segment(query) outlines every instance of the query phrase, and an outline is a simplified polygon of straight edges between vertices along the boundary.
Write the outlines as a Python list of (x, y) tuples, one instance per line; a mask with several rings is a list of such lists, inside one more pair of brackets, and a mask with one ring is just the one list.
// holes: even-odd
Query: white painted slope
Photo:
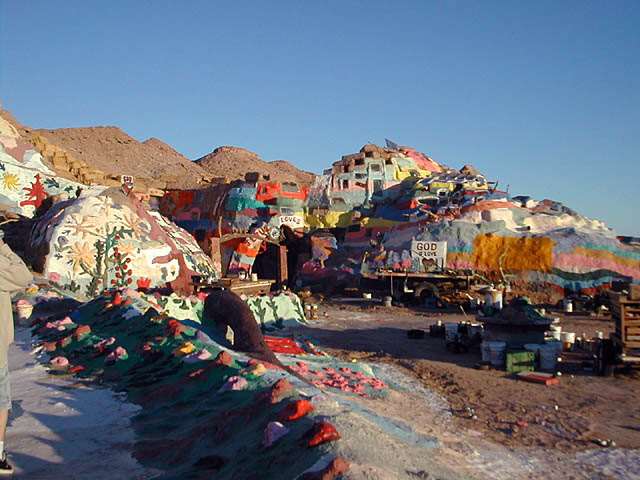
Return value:
[(130, 419), (138, 410), (137, 406), (124, 402), (108, 389), (96, 389), (78, 386), (71, 377), (56, 377), (48, 374), (31, 353), (31, 333), (22, 327), (16, 330), (16, 341), (9, 352), (13, 405), (6, 441), (10, 459), (16, 471), (14, 478), (35, 479), (150, 479), (155, 473), (141, 467), (131, 456), (134, 434), (130, 427)]

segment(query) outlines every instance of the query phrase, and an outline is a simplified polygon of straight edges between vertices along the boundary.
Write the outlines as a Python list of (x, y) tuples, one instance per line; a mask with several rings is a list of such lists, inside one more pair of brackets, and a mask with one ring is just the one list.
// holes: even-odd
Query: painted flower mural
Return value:
[(61, 195), (71, 198), (76, 197), (76, 192), (79, 187), (85, 187), (77, 183), (55, 176), (55, 173), (44, 164), (42, 156), (21, 138), (16, 128), (0, 116), (0, 206), (4, 209), (28, 217), (32, 217), (37, 209), (48, 196)]
[(4, 189), (11, 191), (15, 191), (19, 189), (20, 184), (19, 177), (15, 174), (6, 172), (2, 178), (2, 182)]
[(93, 268), (95, 264), (95, 255), (96, 253), (93, 247), (87, 242), (77, 241), (70, 246), (69, 253), (69, 260), (75, 273), (76, 273)]
[(34, 226), (27, 246), (36, 256), (48, 251), (42, 261), (44, 275), (63, 289), (79, 299), (92, 298), (106, 288), (135, 285), (138, 279), (143, 279), (153, 287), (171, 283), (174, 287), (185, 290), (189, 288), (191, 275), (216, 276), (211, 260), (203, 252), (191, 236), (155, 212), (148, 212), (135, 199), (127, 197), (118, 189), (109, 189), (98, 195), (83, 195), (72, 202), (62, 202), (54, 205)]

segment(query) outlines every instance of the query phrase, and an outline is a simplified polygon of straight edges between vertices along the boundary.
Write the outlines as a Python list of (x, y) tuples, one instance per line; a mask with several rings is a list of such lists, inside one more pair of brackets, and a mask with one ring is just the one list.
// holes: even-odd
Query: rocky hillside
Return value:
[(151, 179), (154, 187), (163, 188), (196, 188), (204, 185), (210, 176), (203, 169), (163, 142), (155, 138), (140, 142), (117, 127), (107, 126), (103, 127), (44, 129), (31, 130), (32, 135), (40, 135), (50, 143), (62, 148), (94, 168), (115, 175), (129, 174), (141, 178)]
[[(247, 172), (258, 172), (274, 180), (295, 181), (301, 184), (313, 183), (314, 174), (300, 170), (285, 160), (264, 161), (255, 153), (239, 147), (225, 146), (219, 147), (196, 161), (192, 161), (158, 138), (153, 137), (141, 142), (132, 137), (118, 127), (113, 126), (49, 129), (32, 129), (19, 123), (8, 111), (0, 109), (0, 115), (16, 127), (22, 137), (34, 144), (50, 165), (52, 156), (65, 157), (66, 163), (79, 164), (86, 170), (101, 172), (115, 178), (125, 174), (133, 175), (139, 183), (157, 188), (184, 189), (204, 187), (216, 177), (224, 177), (229, 180), (242, 179)], [(53, 166), (60, 175), (70, 177), (65, 169)]]
[(265, 175), (269, 175), (272, 180), (287, 181), (294, 181), (300, 184), (312, 184), (315, 175), (297, 168), (285, 160), (277, 160), (269, 162), (262, 160), (259, 155), (244, 148), (231, 146), (223, 146), (217, 148), (210, 153), (198, 159), (196, 163), (208, 173), (216, 177), (226, 176), (229, 180), (244, 178), (244, 173), (252, 171)]

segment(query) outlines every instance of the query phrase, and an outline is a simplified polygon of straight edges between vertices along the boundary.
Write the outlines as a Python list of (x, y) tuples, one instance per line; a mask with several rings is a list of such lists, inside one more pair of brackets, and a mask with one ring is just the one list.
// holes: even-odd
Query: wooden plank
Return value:
[(628, 327), (625, 329), (627, 335), (640, 335), (640, 327)]
[(278, 248), (278, 280), (277, 278), (279, 284), (285, 284), (288, 280), (287, 247), (284, 245), (280, 245)]
[(624, 341), (623, 343), (623, 347), (626, 348), (640, 348), (640, 341)]
[(517, 374), (517, 378), (528, 382), (537, 383), (549, 386), (550, 385), (556, 385), (560, 383), (558, 378), (550, 374), (538, 372), (521, 372)]
[(618, 303), (631, 307), (632, 308), (640, 308), (640, 301), (634, 301), (626, 299), (627, 300), (622, 300)]

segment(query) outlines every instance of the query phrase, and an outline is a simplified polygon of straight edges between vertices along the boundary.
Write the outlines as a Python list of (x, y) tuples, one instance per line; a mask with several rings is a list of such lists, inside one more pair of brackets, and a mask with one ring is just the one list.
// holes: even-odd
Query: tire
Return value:
[(420, 300), (419, 301), (422, 306), (427, 306), (427, 303), (433, 302), (435, 305), (435, 301), (439, 298), (439, 291), (437, 286), (431, 283), (424, 282), (415, 287), (415, 298)]

